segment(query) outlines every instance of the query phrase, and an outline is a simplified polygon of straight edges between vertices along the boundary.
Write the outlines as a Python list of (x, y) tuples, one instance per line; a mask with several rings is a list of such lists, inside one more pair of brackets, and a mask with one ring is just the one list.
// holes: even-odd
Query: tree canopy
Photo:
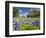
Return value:
[(40, 17), (40, 11), (36, 11), (34, 10), (31, 12), (30, 10), (27, 16), (28, 17), (34, 17), (32, 18), (36, 17)]
[(13, 17), (18, 17), (19, 15), (18, 11), (14, 6), (13, 8)]

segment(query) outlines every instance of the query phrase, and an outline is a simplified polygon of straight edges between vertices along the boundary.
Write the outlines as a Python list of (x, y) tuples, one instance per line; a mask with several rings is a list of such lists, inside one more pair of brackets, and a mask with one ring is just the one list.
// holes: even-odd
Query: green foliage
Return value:
[(40, 28), (40, 26), (34, 26), (30, 24), (21, 24), (20, 26), (20, 30), (39, 30)]
[(27, 16), (28, 17), (33, 17), (31, 18), (40, 17), (40, 11), (39, 11), (33, 10), (35, 11), (30, 12), (30, 10)]
[[(23, 23), (21, 24), (20, 25), (20, 30), (39, 30), (40, 28), (40, 26), (36, 26), (35, 24), (35, 26), (31, 24), (27, 24)], [(39, 18), (31, 18), (29, 21), (30, 23), (35, 20), (39, 20)], [(24, 21), (21, 17), (20, 21), (23, 22)]]
[(18, 11), (14, 6), (13, 8), (13, 17), (18, 17), (19, 15)]
[(40, 26), (33, 26), (33, 30), (37, 30), (40, 29)]

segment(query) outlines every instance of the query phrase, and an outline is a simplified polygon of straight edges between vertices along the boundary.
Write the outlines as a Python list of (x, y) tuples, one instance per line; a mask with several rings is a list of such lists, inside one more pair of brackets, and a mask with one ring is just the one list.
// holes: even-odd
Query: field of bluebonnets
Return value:
[(32, 8), (20, 7), (13, 7), (13, 29), (14, 31), (18, 31), (29, 30), (40, 30), (40, 8)]

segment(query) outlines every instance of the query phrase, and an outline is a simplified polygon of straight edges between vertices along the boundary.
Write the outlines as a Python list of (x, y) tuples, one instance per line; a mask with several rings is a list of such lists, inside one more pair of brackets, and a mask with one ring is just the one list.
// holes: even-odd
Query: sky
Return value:
[(32, 9), (32, 8), (20, 7), (16, 7), (19, 12), (20, 16), (26, 16), (27, 15), (29, 11), (35, 10), (35, 8)]

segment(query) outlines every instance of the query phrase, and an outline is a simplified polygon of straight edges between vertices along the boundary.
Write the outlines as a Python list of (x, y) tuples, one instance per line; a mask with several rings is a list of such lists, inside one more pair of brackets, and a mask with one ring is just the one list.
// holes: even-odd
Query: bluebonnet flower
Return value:
[(16, 28), (18, 28), (19, 24), (19, 22), (16, 22)]
[(15, 30), (18, 30), (19, 28), (19, 22), (17, 22), (13, 21), (13, 25), (15, 28)]
[(32, 25), (40, 25), (40, 21), (34, 21), (33, 20)]

